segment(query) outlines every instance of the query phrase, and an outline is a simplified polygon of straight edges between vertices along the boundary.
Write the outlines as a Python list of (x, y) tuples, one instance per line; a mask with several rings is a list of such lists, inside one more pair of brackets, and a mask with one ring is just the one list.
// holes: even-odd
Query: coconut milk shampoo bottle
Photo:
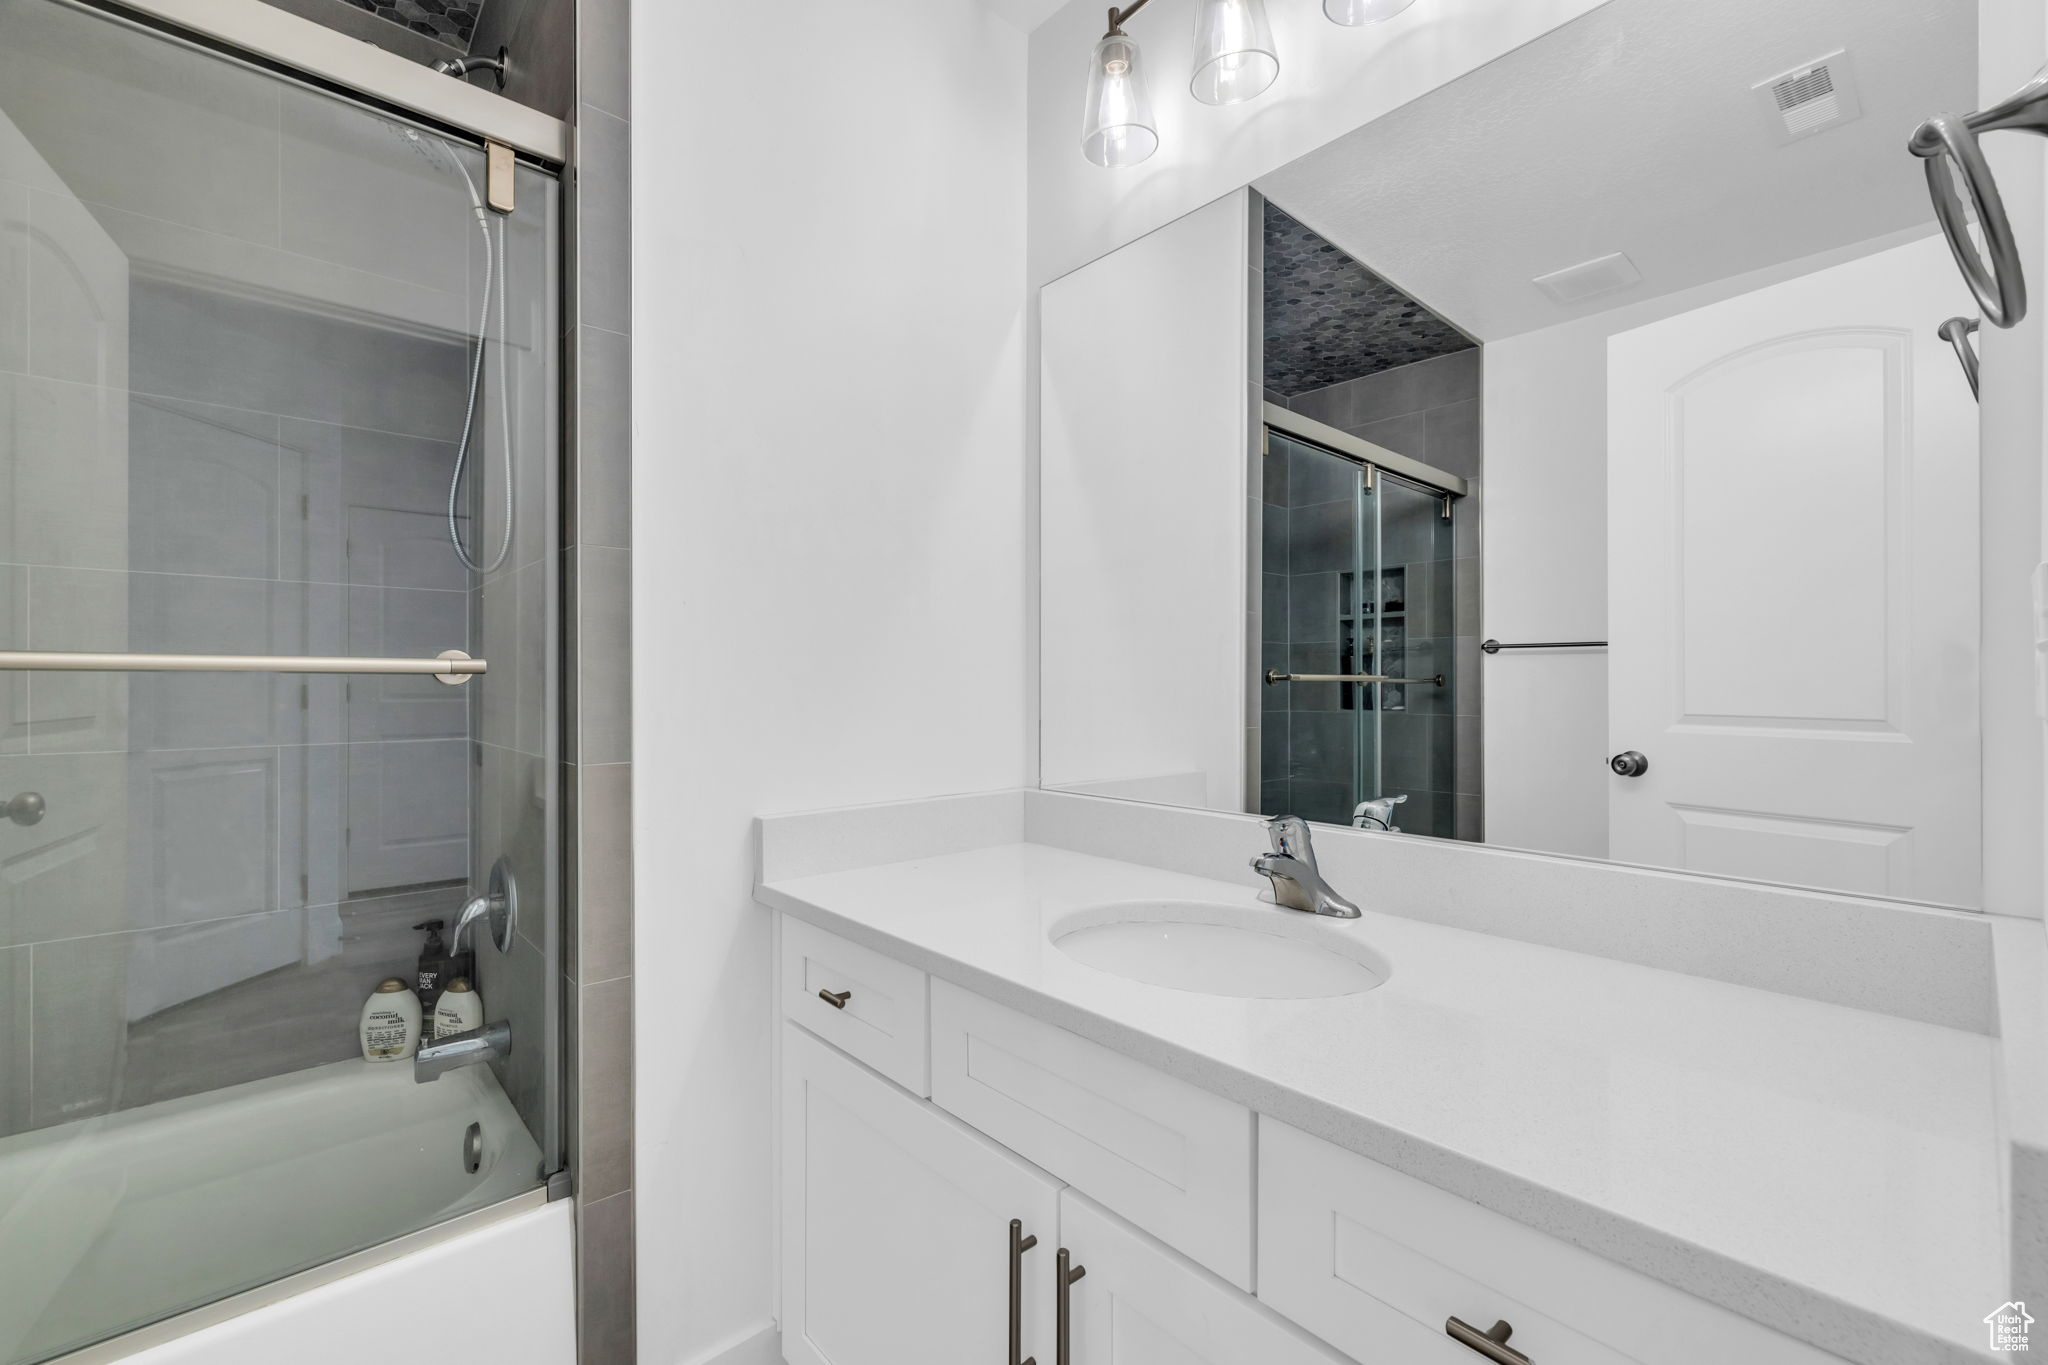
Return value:
[(418, 998), (402, 979), (391, 978), (383, 981), (363, 1006), (360, 1023), (360, 1041), (364, 1059), (375, 1062), (399, 1061), (413, 1058), (421, 1037), (422, 1009)]

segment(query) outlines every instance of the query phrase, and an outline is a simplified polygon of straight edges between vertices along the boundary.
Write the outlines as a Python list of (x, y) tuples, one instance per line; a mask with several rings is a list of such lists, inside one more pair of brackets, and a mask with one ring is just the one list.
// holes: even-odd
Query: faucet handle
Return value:
[(1266, 823), (1272, 850), (1276, 854), (1292, 857), (1312, 868), (1317, 866), (1307, 822), (1301, 816), (1283, 815), (1269, 819)]

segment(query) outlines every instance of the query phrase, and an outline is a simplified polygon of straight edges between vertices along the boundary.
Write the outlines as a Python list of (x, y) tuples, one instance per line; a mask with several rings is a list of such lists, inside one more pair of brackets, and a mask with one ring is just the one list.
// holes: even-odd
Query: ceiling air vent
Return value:
[(1859, 118), (1861, 111), (1853, 65), (1846, 50), (1841, 50), (1752, 86), (1776, 140), (1785, 145)]
[(1614, 253), (1535, 278), (1533, 282), (1554, 300), (1563, 304), (1575, 304), (1596, 296), (1620, 290), (1641, 282), (1643, 275), (1625, 253)]

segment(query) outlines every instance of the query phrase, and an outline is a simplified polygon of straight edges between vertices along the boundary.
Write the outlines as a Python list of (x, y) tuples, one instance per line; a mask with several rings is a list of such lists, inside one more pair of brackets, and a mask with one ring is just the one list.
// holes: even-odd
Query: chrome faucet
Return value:
[(1390, 823), (1395, 813), (1393, 807), (1410, 799), (1406, 793), (1399, 795), (1360, 802), (1355, 809), (1352, 823), (1355, 828), (1376, 828), (1389, 832), (1401, 832)]
[(508, 1021), (496, 1021), (478, 1029), (444, 1036), (420, 1045), (414, 1056), (414, 1078), (417, 1083), (425, 1083), (436, 1079), (445, 1072), (509, 1055), (511, 1048), (511, 1029)]
[(1306, 821), (1297, 816), (1279, 816), (1265, 823), (1273, 851), (1252, 860), (1251, 868), (1270, 879), (1275, 903), (1285, 907), (1324, 916), (1349, 919), (1361, 917), (1361, 909), (1330, 887), (1320, 874)]

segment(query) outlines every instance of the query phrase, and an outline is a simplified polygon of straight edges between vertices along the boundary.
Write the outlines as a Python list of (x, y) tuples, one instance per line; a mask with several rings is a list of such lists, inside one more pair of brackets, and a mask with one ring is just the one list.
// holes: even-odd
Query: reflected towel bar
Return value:
[(1489, 655), (1496, 654), (1504, 650), (1606, 648), (1609, 642), (1601, 641), (1552, 642), (1508, 644), (1489, 638), (1480, 645), (1481, 650)]
[(1337, 675), (1291, 674), (1269, 669), (1264, 676), (1267, 686), (1285, 682), (1320, 683), (1349, 683), (1368, 684), (1375, 683), (1433, 685), (1441, 688), (1446, 681), (1443, 674), (1428, 678), (1409, 678), (1378, 675)]
[(183, 672), (263, 672), (317, 674), (428, 675), (455, 686), (466, 682), (469, 677), (487, 673), (488, 661), (472, 658), (460, 650), (448, 650), (433, 658), (205, 655), (0, 651), (0, 671)]

